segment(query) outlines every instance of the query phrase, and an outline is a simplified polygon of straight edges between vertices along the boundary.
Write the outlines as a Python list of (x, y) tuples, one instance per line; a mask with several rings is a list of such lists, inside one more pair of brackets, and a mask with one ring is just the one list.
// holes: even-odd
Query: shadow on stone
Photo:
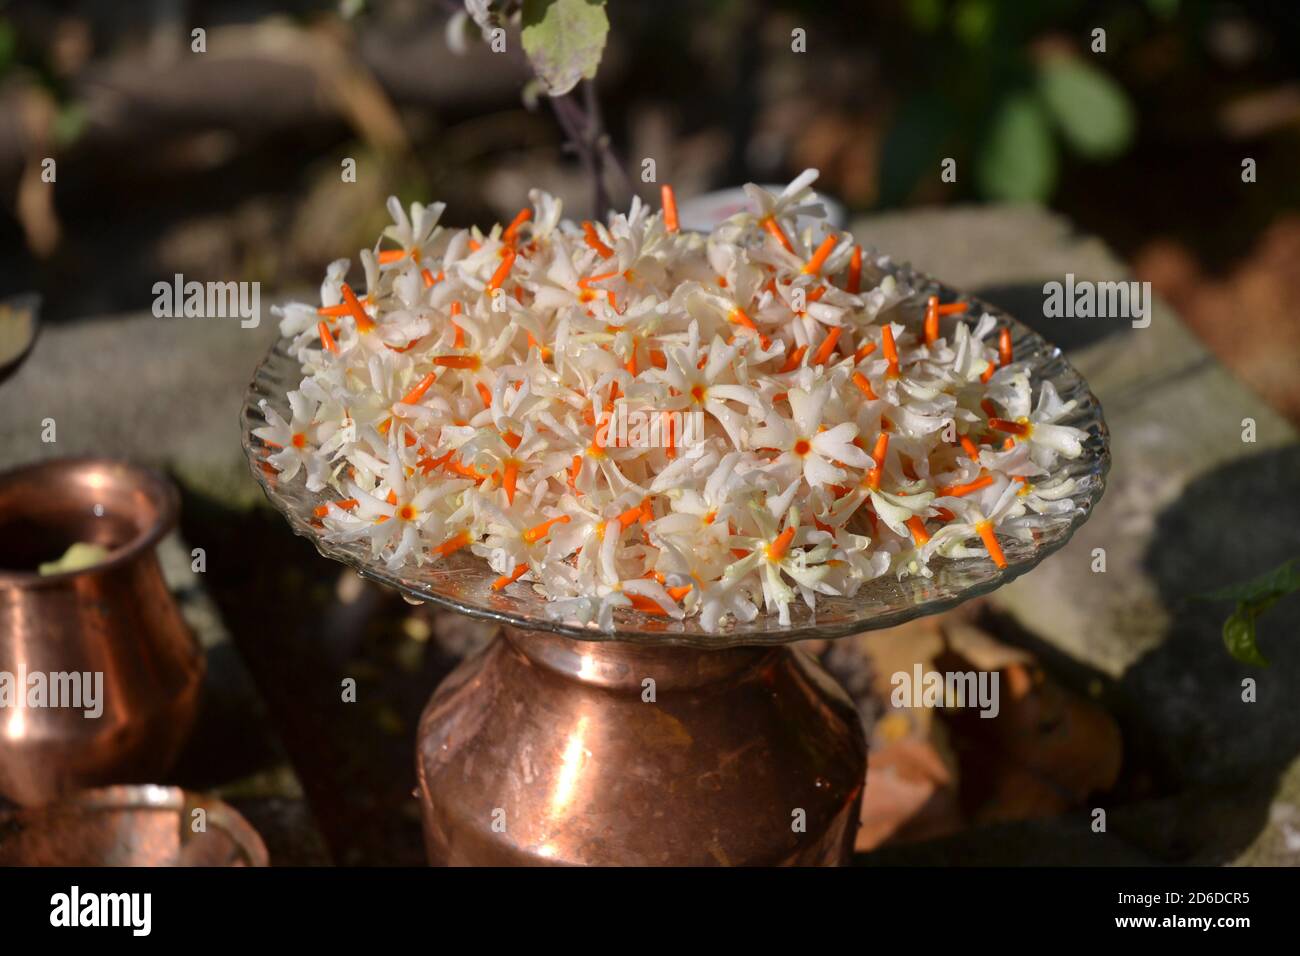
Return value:
[[(1232, 859), (1267, 825), (1280, 774), (1300, 752), (1300, 721), (1296, 715), (1295, 690), (1300, 684), (1300, 596), (1282, 599), (1259, 620), (1260, 645), (1272, 666), (1254, 669), (1230, 657), (1221, 638), (1222, 623), (1234, 607), (1229, 603), (1197, 600), (1208, 591), (1252, 578), (1300, 554), (1300, 444), (1244, 457), (1197, 478), (1158, 516), (1144, 564), (1171, 616), (1168, 636), (1160, 646), (1130, 667), (1121, 681), (1120, 694), (1149, 730), (1132, 760), (1165, 767), (1177, 792), (1162, 812), (1135, 829), (1133, 837), (1148, 845), (1161, 844), (1159, 855), (1175, 863), (1189, 858), (1210, 863)], [(1255, 702), (1243, 701), (1245, 679), (1255, 680)]]
[[(1220, 630), (1233, 604), (1196, 600), (1209, 591), (1257, 576), (1300, 554), (1300, 444), (1244, 457), (1192, 481), (1176, 502), (1159, 515), (1144, 564), (1172, 617), (1171, 634), (1162, 646), (1131, 667), (1122, 681), (1130, 697), (1145, 701), (1186, 784), (1209, 782), (1300, 753), (1300, 724), (1293, 695), (1300, 682), (1300, 595), (1282, 599), (1259, 620), (1260, 647), (1273, 666), (1258, 669), (1236, 662), (1225, 649)], [(1244, 703), (1242, 681), (1249, 676), (1258, 682), (1256, 703)]]

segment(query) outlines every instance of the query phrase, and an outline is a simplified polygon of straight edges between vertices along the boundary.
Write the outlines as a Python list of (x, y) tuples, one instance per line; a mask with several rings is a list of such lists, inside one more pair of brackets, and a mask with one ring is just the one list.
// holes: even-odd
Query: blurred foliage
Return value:
[(1285, 596), (1300, 591), (1300, 558), (1296, 558), (1249, 581), (1214, 591), (1203, 596), (1205, 600), (1236, 601), (1236, 608), (1223, 625), (1223, 638), (1226, 646), (1233, 657), (1243, 663), (1268, 667), (1268, 662), (1258, 648), (1256, 633), (1256, 618)]
[(55, 142), (62, 146), (74, 143), (86, 127), (86, 115), (84, 105), (71, 95), (65, 78), (59, 76), (50, 63), (49, 51), (36, 46), (21, 44), (18, 30), (10, 18), (0, 15), (0, 80), (10, 79), (11, 75), (21, 73), (38, 88), (49, 94), (55, 108), (52, 131)]
[[(904, 75), (900, 88), (912, 90), (900, 104), (884, 144), (881, 175), (881, 201), (891, 205), (907, 199), (922, 176), (933, 173), (943, 157), (953, 156), (961, 169), (973, 165), (975, 192), (987, 199), (1044, 201), (1053, 194), (1064, 150), (1086, 161), (1106, 161), (1121, 155), (1135, 141), (1135, 110), (1125, 89), (1098, 63), (1106, 63), (1106, 53), (1092, 54), (1092, 30), (1071, 32), (1078, 42), (1036, 46), (1044, 36), (1065, 28), (1084, 8), (1077, 0), (904, 0), (901, 42), (893, 48), (890, 76)], [(1088, 6), (1086, 18), (1103, 29), (1116, 4), (1096, 1)], [(1147, 0), (1152, 13), (1176, 14), (1179, 0)]]

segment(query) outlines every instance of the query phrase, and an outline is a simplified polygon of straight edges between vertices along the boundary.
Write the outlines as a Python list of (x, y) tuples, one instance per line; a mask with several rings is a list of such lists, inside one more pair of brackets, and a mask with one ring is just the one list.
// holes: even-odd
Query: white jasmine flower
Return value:
[[(360, 251), (361, 281), (348, 283), (348, 259), (328, 265), (318, 305), (291, 302), (276, 310), (304, 378), (288, 395), (289, 421), (266, 404), (266, 425), (255, 430), (282, 481), (304, 474), (308, 489), (325, 495), (315, 514), (331, 540), (362, 541), (391, 569), (433, 562), (465, 549), (497, 574), (494, 588), (531, 587), (548, 598), (547, 613), (609, 629), (620, 615), (696, 618), (710, 631), (772, 612), (788, 624), (795, 599), (815, 609), (817, 595), (849, 595), (884, 573), (928, 574), (931, 559), (986, 557), (1005, 562), (996, 534), (1024, 537), (1045, 516), (1073, 510), (1077, 486), (1056, 464), (1081, 453), (1085, 433), (1062, 424), (1075, 408), (1046, 383), (1037, 395), (992, 315), (921, 335), (897, 322), (879, 323), (914, 292), (874, 269), (865, 275), (854, 238), (819, 227), (798, 229), (796, 218), (820, 215), (810, 169), (778, 194), (747, 186), (755, 211), (734, 216), (704, 238), (639, 202), (606, 223), (566, 221), (559, 200), (536, 189), (513, 220), (487, 231), (441, 228), (442, 205), (388, 203), (392, 221), (374, 247)], [(671, 427), (616, 429), (634, 411)]]

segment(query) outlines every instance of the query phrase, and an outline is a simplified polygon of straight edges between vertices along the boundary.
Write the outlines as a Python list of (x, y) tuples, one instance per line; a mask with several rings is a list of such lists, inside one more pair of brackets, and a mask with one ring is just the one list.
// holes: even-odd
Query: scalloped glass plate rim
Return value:
[(300, 503), (289, 500), (263, 468), (252, 429), (264, 423), (257, 401), (264, 396), (285, 409), (284, 393), (262, 386), (277, 363), (301, 377), (300, 367), (279, 337), (253, 374), (241, 411), (241, 441), (253, 475), (273, 506), (282, 513), (295, 533), (311, 541), (322, 556), (347, 565), (366, 578), (395, 589), (409, 599), (429, 603), (479, 619), (586, 640), (719, 648), (750, 645), (775, 645), (810, 638), (828, 639), (902, 624), (919, 617), (942, 612), (1009, 583), (1064, 546), (1101, 500), (1110, 463), (1109, 437), (1099, 401), (1061, 351), (1008, 313), (974, 296), (963, 294), (906, 265), (894, 265), (888, 257), (871, 251), (868, 265), (912, 290), (895, 311), (914, 311), (917, 323), (925, 296), (937, 293), (944, 302), (959, 299), (971, 303), (970, 315), (986, 311), (1011, 329), (1018, 359), (1027, 345), (1032, 353), (1031, 379), (1036, 386), (1044, 379), (1038, 369), (1048, 362), (1060, 362), (1059, 373), (1051, 378), (1063, 397), (1076, 397), (1080, 404), (1064, 422), (1089, 431), (1084, 455), (1061, 466), (1084, 480), (1084, 494), (1071, 496), (1077, 507), (1067, 516), (1045, 516), (1052, 537), (1029, 548), (1001, 536), (1009, 566), (999, 571), (988, 558), (934, 559), (932, 577), (884, 578), (865, 583), (853, 598), (818, 596), (818, 611), (810, 611), (800, 599), (791, 605), (791, 625), (781, 626), (776, 616), (763, 613), (747, 625), (733, 622), (717, 631), (706, 631), (694, 617), (680, 622), (629, 609), (617, 610), (614, 630), (604, 632), (592, 624), (551, 619), (544, 611), (547, 600), (525, 583), (516, 583), (499, 593), (489, 590), (497, 575), (478, 557), (461, 551), (434, 565), (391, 571), (363, 545), (340, 545), (322, 538), (310, 509), (328, 500), (324, 492), (312, 494), (295, 478)]

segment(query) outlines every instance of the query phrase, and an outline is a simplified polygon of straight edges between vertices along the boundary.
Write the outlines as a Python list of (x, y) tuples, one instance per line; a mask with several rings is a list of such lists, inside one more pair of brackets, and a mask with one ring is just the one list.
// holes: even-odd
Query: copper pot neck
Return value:
[(646, 678), (653, 678), (659, 687), (696, 687), (735, 679), (762, 664), (776, 653), (777, 648), (737, 647), (708, 650), (683, 646), (656, 646), (605, 640), (585, 641), (541, 631), (532, 631), (506, 626), (503, 632), (512, 649), (536, 666), (544, 668), (566, 679), (597, 687), (626, 689), (641, 687)]

